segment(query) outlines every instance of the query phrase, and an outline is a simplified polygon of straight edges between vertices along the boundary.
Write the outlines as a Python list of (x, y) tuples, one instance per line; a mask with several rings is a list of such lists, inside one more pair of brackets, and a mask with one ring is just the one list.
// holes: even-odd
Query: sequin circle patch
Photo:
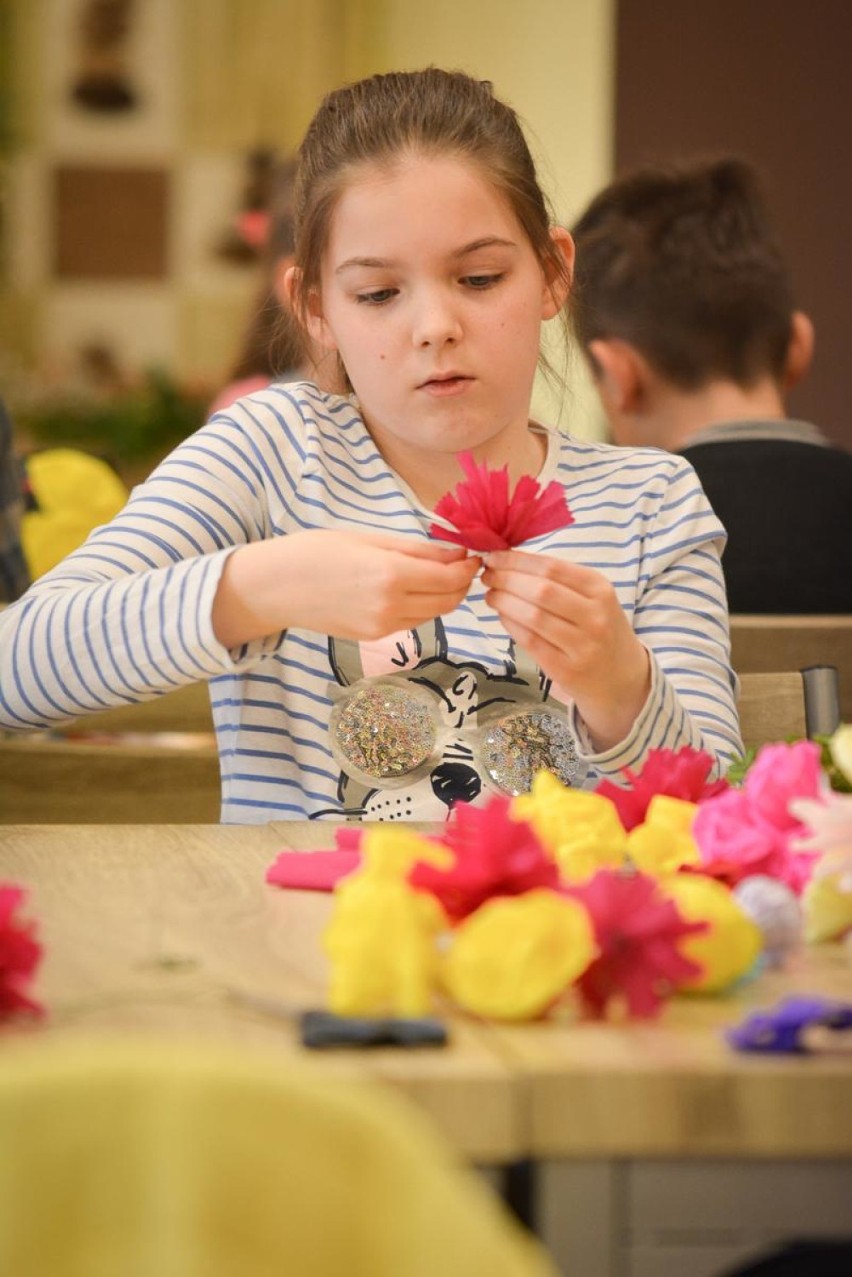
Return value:
[(334, 730), (336, 748), (350, 766), (375, 779), (387, 779), (406, 775), (421, 765), (431, 755), (435, 738), (434, 722), (428, 706), (412, 695), (409, 689), (396, 687), (386, 683), (376, 683), (357, 692), (347, 701), (336, 718)]
[(537, 771), (543, 769), (551, 772), (565, 785), (572, 785), (580, 769), (574, 737), (564, 718), (548, 711), (515, 713), (506, 716), (490, 726), (484, 734), (481, 747), (481, 757), (487, 773), (499, 788), (513, 796), (528, 792)]

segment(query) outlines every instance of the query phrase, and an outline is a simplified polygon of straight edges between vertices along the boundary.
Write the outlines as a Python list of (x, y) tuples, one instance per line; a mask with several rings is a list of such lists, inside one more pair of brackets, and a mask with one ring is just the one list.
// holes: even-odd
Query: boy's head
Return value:
[(669, 168), (641, 168), (614, 181), (595, 197), (572, 229), (577, 251), (573, 308), (575, 328), (599, 380), (608, 342), (620, 343), (637, 353), (656, 377), (683, 394), (700, 391), (710, 383), (727, 382), (746, 391), (769, 378), (781, 390), (800, 374), (808, 360), (790, 356), (804, 317), (794, 313), (791, 284), (756, 172), (745, 162), (734, 157)]

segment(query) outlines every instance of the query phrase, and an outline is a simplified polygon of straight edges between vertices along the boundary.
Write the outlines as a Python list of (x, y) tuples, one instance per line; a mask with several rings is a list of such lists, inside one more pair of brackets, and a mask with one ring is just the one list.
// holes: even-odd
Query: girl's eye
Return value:
[(386, 288), (363, 293), (356, 294), (356, 299), (357, 303), (378, 306), (386, 303), (392, 299), (397, 294), (397, 290), (392, 288)]
[(475, 290), (483, 290), (492, 287), (501, 281), (504, 277), (503, 273), (470, 275), (463, 278), (462, 282), (468, 286)]

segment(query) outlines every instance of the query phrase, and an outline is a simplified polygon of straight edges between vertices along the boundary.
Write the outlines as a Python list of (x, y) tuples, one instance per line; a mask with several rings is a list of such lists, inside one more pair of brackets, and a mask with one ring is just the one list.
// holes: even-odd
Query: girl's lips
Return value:
[(430, 380), (423, 383), (419, 388), (435, 397), (449, 397), (463, 393), (472, 382), (472, 378), (460, 375), (447, 378)]

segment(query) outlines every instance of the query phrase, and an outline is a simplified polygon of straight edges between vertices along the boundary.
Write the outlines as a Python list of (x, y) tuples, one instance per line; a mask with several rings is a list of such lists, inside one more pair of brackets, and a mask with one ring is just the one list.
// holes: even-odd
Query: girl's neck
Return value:
[[(441, 497), (456, 486), (463, 478), (456, 453), (424, 452), (416, 456), (408, 451), (404, 456), (394, 455), (396, 449), (383, 448), (385, 460), (403, 481), (424, 508), (432, 510)], [(504, 441), (495, 440), (472, 450), (477, 463), (487, 463), (492, 470), (508, 465), (510, 484), (512, 488), (524, 474), (538, 476), (544, 464), (547, 453), (547, 434), (531, 426), (524, 435), (508, 445)]]

